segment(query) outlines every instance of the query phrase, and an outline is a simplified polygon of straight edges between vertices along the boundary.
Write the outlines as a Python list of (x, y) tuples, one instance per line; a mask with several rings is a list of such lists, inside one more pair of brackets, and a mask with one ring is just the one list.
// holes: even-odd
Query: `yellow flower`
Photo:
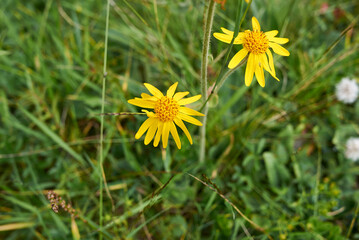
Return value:
[(177, 81), (167, 90), (167, 94), (165, 95), (155, 87), (147, 83), (144, 84), (147, 89), (153, 96), (145, 93), (141, 93), (141, 98), (136, 98), (128, 100), (130, 104), (144, 108), (154, 109), (154, 112), (150, 112), (146, 110), (141, 110), (146, 112), (148, 118), (140, 127), (135, 136), (138, 140), (147, 130), (147, 133), (144, 141), (145, 145), (149, 144), (152, 140), (154, 138), (153, 146), (157, 147), (162, 136), (162, 143), (164, 148), (167, 148), (169, 134), (170, 132), (173, 137), (178, 148), (181, 149), (181, 144), (176, 125), (180, 127), (187, 137), (191, 145), (193, 143), (191, 136), (186, 127), (183, 121), (191, 123), (195, 125), (202, 126), (202, 123), (198, 120), (190, 116), (204, 116), (203, 114), (192, 109), (182, 106), (198, 101), (201, 97), (201, 95), (197, 95), (189, 98), (183, 98), (190, 93), (188, 92), (179, 92), (175, 94), (178, 83)]
[[(286, 44), (289, 40), (288, 38), (282, 38), (274, 37), (278, 34), (278, 30), (274, 30), (266, 32), (262, 32), (258, 20), (253, 16), (252, 23), (253, 31), (247, 30), (238, 34), (234, 41), (234, 44), (243, 44), (243, 49), (236, 53), (229, 63), (228, 68), (233, 69), (248, 55), (248, 57), (245, 74), (245, 85), (248, 86), (251, 84), (254, 73), (260, 86), (265, 87), (265, 81), (263, 68), (273, 76), (276, 80), (280, 81), (276, 76), (272, 54), (269, 48), (272, 48), (275, 53), (284, 56), (289, 56), (290, 54), (286, 49), (278, 44)], [(223, 42), (230, 43), (234, 33), (224, 28), (221, 28), (224, 33), (214, 33), (214, 37)]]

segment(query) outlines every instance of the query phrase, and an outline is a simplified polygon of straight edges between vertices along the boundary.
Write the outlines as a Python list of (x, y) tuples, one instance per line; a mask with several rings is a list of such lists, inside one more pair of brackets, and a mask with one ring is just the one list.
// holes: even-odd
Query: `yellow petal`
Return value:
[(129, 103), (133, 105), (145, 108), (154, 108), (155, 106), (155, 102), (148, 101), (137, 98), (138, 99), (132, 99), (128, 100), (128, 104)]
[(154, 103), (159, 99), (153, 96), (150, 97), (152, 98), (140, 98), (136, 97), (133, 99), (138, 100), (145, 101)]
[(280, 55), (284, 56), (288, 56), (290, 55), (289, 51), (288, 51), (284, 48), (278, 44), (270, 42), (269, 41), (269, 45), (273, 50), (274, 52)]
[(177, 117), (185, 121), (193, 124), (198, 126), (202, 126), (202, 123), (198, 120), (190, 116), (180, 113), (178, 113)]
[(189, 108), (185, 107), (180, 107), (179, 110), (179, 112), (184, 114), (196, 116), (205, 116), (205, 115), (199, 112)]
[(155, 137), (154, 144), (153, 142), (154, 147), (157, 147), (161, 138), (163, 127), (163, 122), (159, 121), (158, 124), (157, 132)]
[(155, 97), (145, 93), (141, 93), (141, 97), (145, 100), (157, 101), (159, 99)]
[(227, 29), (223, 27), (221, 27), (221, 29), (223, 32), (224, 33), (228, 35), (232, 35), (233, 37), (234, 32)]
[(269, 66), (268, 60), (266, 54), (261, 54), (260, 56), (260, 60), (261, 64), (263, 64), (264, 69), (272, 75), (272, 77), (279, 81), (280, 80), (276, 77), (275, 73), (272, 72)]
[(144, 109), (140, 110), (145, 113), (146, 113), (147, 117), (150, 117), (148, 118), (152, 117), (156, 117), (156, 115), (152, 112), (150, 112)]
[(158, 98), (162, 98), (163, 96), (162, 92), (157, 89), (157, 88), (150, 84), (146, 83), (144, 83), (145, 86), (151, 94)]
[(156, 118), (148, 118), (140, 127), (138, 131), (135, 136), (136, 139), (139, 139), (147, 130), (156, 120)]
[(177, 101), (178, 101), (184, 97), (189, 94), (188, 90), (187, 92), (178, 92), (174, 95), (173, 99)]
[(181, 144), (180, 140), (175, 124), (172, 122), (170, 122), (170, 131), (173, 137), (178, 148), (179, 149), (181, 149)]
[(277, 30), (273, 30), (271, 31), (265, 32), (266, 37), (267, 35), (268, 40), (270, 40), (274, 38), (274, 35), (275, 37), (278, 33), (278, 31)]
[(268, 48), (266, 51), (267, 56), (268, 54), (269, 65), (271, 69), (271, 71), (272, 71), (274, 75), (276, 75), (274, 65), (273, 56), (270, 50)]
[(215, 32), (217, 33), (213, 33), (213, 36), (217, 39), (221, 41), (226, 43), (230, 43), (233, 37), (229, 35), (220, 33)]
[(250, 85), (252, 81), (254, 72), (256, 65), (255, 58), (256, 58), (254, 54), (250, 53), (247, 62), (245, 74), (245, 84), (247, 87), (250, 86)]
[(188, 130), (182, 120), (178, 118), (175, 118), (174, 121), (182, 130), (184, 132), (188, 139), (191, 145), (192, 144), (193, 144), (192, 138)]
[(151, 98), (152, 96), (146, 93), (141, 93), (141, 97), (144, 98)]
[(179, 100), (178, 103), (180, 105), (184, 105), (192, 103), (198, 101), (201, 97), (201, 95), (197, 95), (195, 96)]
[(178, 84), (178, 82), (175, 83), (171, 86), (170, 87), (167, 91), (167, 97), (172, 98), (174, 94)]
[(166, 148), (168, 143), (169, 132), (170, 126), (170, 122), (164, 122), (163, 126), (162, 135), (162, 140), (163, 148)]
[(261, 27), (260, 29), (260, 25), (258, 21), (255, 17), (252, 17), (252, 27), (254, 31), (260, 31)]
[(288, 38), (282, 38), (272, 37), (274, 38), (270, 39), (270, 41), (276, 43), (280, 44), (284, 44), (290, 41), (289, 40)]
[[(222, 32), (228, 35), (233, 36), (234, 34), (234, 32), (222, 27), (221, 26), (221, 30), (224, 31)], [(243, 38), (244, 34), (243, 32), (239, 32), (236, 38)]]
[(263, 64), (264, 69), (269, 72), (271, 71), (269, 65), (268, 60), (265, 54), (264, 53), (259, 56), (260, 57), (260, 61), (262, 65)]
[[(213, 36), (217, 39), (223, 42), (227, 43), (231, 43), (233, 36), (233, 32), (232, 35), (225, 34), (219, 33), (214, 33)], [(243, 35), (241, 34), (239, 34), (235, 39), (233, 44), (242, 44), (243, 42)]]
[(255, 72), (255, 75), (257, 79), (257, 81), (260, 85), (262, 87), (266, 86), (265, 85), (265, 81), (263, 69), (261, 66), (257, 65)]
[(144, 144), (147, 145), (151, 142), (155, 135), (156, 131), (158, 127), (158, 122), (159, 122), (158, 118), (155, 118), (155, 120), (151, 125), (149, 128), (145, 138)]
[(239, 52), (235, 54), (229, 63), (228, 68), (231, 69), (235, 68), (245, 57), (248, 53), (248, 52), (249, 51), (244, 48), (239, 51)]

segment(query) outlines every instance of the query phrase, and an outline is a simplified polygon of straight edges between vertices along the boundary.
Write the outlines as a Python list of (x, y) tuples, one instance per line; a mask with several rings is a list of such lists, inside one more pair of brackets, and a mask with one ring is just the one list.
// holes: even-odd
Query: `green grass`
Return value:
[[(269, 239), (359, 239), (358, 211), (359, 197), (359, 165), (344, 157), (345, 142), (350, 136), (359, 137), (359, 101), (351, 105), (340, 103), (334, 98), (335, 85), (343, 77), (359, 78), (359, 37), (357, 25), (359, 6), (356, 0), (334, 1), (254, 0), (241, 30), (251, 28), (250, 18), (256, 15), (264, 31), (278, 29), (281, 36), (290, 38), (290, 42), (284, 46), (292, 53), (288, 58), (274, 54), (276, 69), (280, 82), (266, 74), (266, 87), (262, 88), (254, 80), (248, 89), (244, 84), (244, 66), (234, 72), (211, 100), (207, 122), (206, 159), (203, 164), (199, 163), (199, 128), (187, 125), (195, 143), (191, 145), (179, 130), (183, 149), (178, 150), (171, 138), (167, 150), (144, 145), (143, 140), (135, 140), (134, 136), (145, 116), (104, 117), (103, 165), (114, 206), (103, 188), (103, 227), (100, 229), (100, 189), (98, 172), (101, 116), (101, 101), (105, 39), (106, 1), (93, 0), (83, 1), (2, 0), (0, 14), (0, 239), (76, 239), (76, 226), (82, 239), (98, 239), (101, 231), (104, 239), (164, 239)], [(146, 91), (142, 83), (149, 82), (164, 91), (177, 80), (179, 91), (190, 91), (191, 95), (201, 94), (200, 77), (205, 0), (181, 1), (128, 1), (111, 1), (108, 43), (107, 73), (104, 112), (137, 112), (141, 109), (127, 103), (128, 99), (135, 97)], [(222, 43), (212, 37), (208, 70), (209, 86), (214, 83), (219, 73), (228, 44)], [(237, 2), (228, 0), (224, 11), (217, 5), (213, 27), (215, 33), (223, 26), (234, 31)], [(55, 190), (80, 213), (71, 228), (71, 216), (65, 212), (53, 213), (45, 192)], [(242, 217), (236, 208), (250, 220), (265, 230), (260, 230)], [(323, 14), (319, 9), (326, 1), (330, 6)], [(234, 44), (231, 57), (241, 48)], [(332, 13), (341, 11), (340, 17)]]

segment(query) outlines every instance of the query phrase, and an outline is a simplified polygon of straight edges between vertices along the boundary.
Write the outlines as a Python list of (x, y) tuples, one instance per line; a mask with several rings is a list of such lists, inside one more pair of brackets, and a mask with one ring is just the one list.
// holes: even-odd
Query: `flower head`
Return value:
[(175, 93), (178, 83), (178, 81), (167, 90), (167, 94), (165, 95), (155, 87), (147, 83), (144, 84), (147, 89), (153, 96), (145, 93), (141, 93), (141, 98), (136, 98), (128, 100), (130, 104), (144, 108), (154, 109), (154, 112), (150, 112), (146, 110), (141, 110), (146, 112), (148, 118), (140, 127), (135, 136), (137, 140), (147, 131), (144, 143), (147, 145), (154, 139), (153, 145), (157, 147), (161, 138), (164, 149), (167, 147), (169, 134), (170, 132), (173, 137), (178, 148), (181, 149), (181, 144), (176, 125), (182, 129), (191, 144), (193, 143), (190, 135), (183, 121), (191, 123), (195, 125), (202, 126), (202, 122), (190, 116), (204, 116), (203, 114), (192, 109), (182, 106), (198, 101), (201, 97), (201, 95), (197, 95), (189, 98), (183, 98), (190, 93), (188, 92), (181, 92)]
[(339, 101), (349, 104), (354, 102), (358, 97), (359, 92), (359, 88), (358, 85), (355, 80), (351, 80), (348, 78), (343, 78), (336, 86), (336, 96)]
[(359, 160), (359, 138), (350, 138), (346, 143), (346, 148), (345, 155), (347, 158), (352, 160), (355, 161)]
[[(253, 30), (248, 30), (238, 33), (238, 35), (235, 39), (233, 44), (242, 44), (243, 48), (237, 53), (234, 56), (229, 63), (228, 67), (231, 69), (235, 68), (238, 64), (248, 56), (245, 75), (245, 85), (248, 86), (251, 84), (254, 75), (255, 75), (260, 86), (265, 87), (265, 81), (263, 68), (272, 75), (275, 79), (279, 80), (276, 76), (273, 60), (273, 57), (270, 48), (276, 53), (283, 56), (289, 56), (290, 54), (286, 49), (278, 44), (286, 44), (289, 40), (288, 38), (282, 38), (274, 37), (278, 34), (278, 30), (274, 30), (266, 32), (261, 31), (260, 25), (257, 19), (253, 16), (252, 23)], [(234, 33), (224, 28), (221, 28), (224, 33), (214, 33), (214, 37), (223, 42), (230, 43)]]

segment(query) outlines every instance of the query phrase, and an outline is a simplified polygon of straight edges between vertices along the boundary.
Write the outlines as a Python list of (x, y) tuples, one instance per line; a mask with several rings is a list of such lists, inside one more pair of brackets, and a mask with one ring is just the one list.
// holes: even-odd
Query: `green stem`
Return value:
[[(99, 215), (100, 229), (102, 229), (103, 225), (103, 171), (103, 161), (104, 163), (103, 154), (103, 144), (104, 136), (103, 138), (104, 116), (104, 111), (105, 95), (106, 81), (107, 73), (106, 69), (107, 65), (107, 61), (108, 39), (108, 34), (109, 18), (110, 0), (107, 1), (106, 18), (105, 43), (104, 57), (103, 72), (102, 91), (101, 112), (101, 116), (100, 137), (100, 151), (99, 155), (100, 161), (99, 160), (100, 189), (100, 193), (99, 206), (100, 210)], [(103, 236), (101, 230), (99, 234), (99, 239), (102, 240)]]
[[(208, 7), (206, 13), (206, 20), (204, 28), (203, 46), (202, 53), (201, 77), (201, 87), (202, 99), (207, 100), (207, 93), (208, 85), (207, 78), (208, 56), (210, 44), (210, 36), (212, 28), (215, 9), (216, 4), (213, 0), (209, 0)], [(200, 150), (199, 161), (204, 163), (205, 155), (206, 133), (206, 128), (208, 109), (208, 104), (206, 103), (204, 107), (203, 114), (205, 115), (202, 120), (203, 125), (200, 130)]]
[(215, 88), (213, 88), (213, 90), (210, 94), (218, 93), (218, 92), (223, 85), (226, 79), (233, 73), (243, 65), (245, 64), (243, 63), (246, 63), (248, 57), (246, 57), (234, 68), (229, 70), (225, 73), (223, 74), (222, 79), (221, 77), (218, 81), (217, 87)]
[(355, 220), (358, 215), (359, 211), (359, 203), (358, 201), (354, 216), (351, 222), (347, 235), (347, 239), (349, 239), (350, 236), (353, 228), (354, 226)]
[(317, 166), (316, 181), (316, 185), (314, 195), (314, 216), (317, 216), (318, 210), (318, 203), (319, 189), (321, 173), (322, 154), (321, 151), (322, 151), (321, 147), (318, 141), (318, 157)]
[[(201, 112), (213, 95), (219, 81), (219, 79), (223, 79), (224, 70), (228, 64), (229, 60), (229, 56), (232, 49), (235, 38), (236, 37), (233, 37), (230, 44), (228, 49), (227, 50), (226, 56), (222, 64), (221, 68), (220, 73), (217, 78), (213, 87), (212, 90), (200, 109)], [(252, 0), (250, 0), (249, 4), (247, 4), (247, 7), (240, 21), (240, 18), (242, 10), (242, 4), (243, 0), (238, 1), (238, 6), (236, 16), (235, 26), (234, 35), (232, 36), (237, 36), (241, 26), (252, 2)], [(230, 74), (226, 76), (228, 77)], [(239, 68), (234, 68), (237, 69)]]

